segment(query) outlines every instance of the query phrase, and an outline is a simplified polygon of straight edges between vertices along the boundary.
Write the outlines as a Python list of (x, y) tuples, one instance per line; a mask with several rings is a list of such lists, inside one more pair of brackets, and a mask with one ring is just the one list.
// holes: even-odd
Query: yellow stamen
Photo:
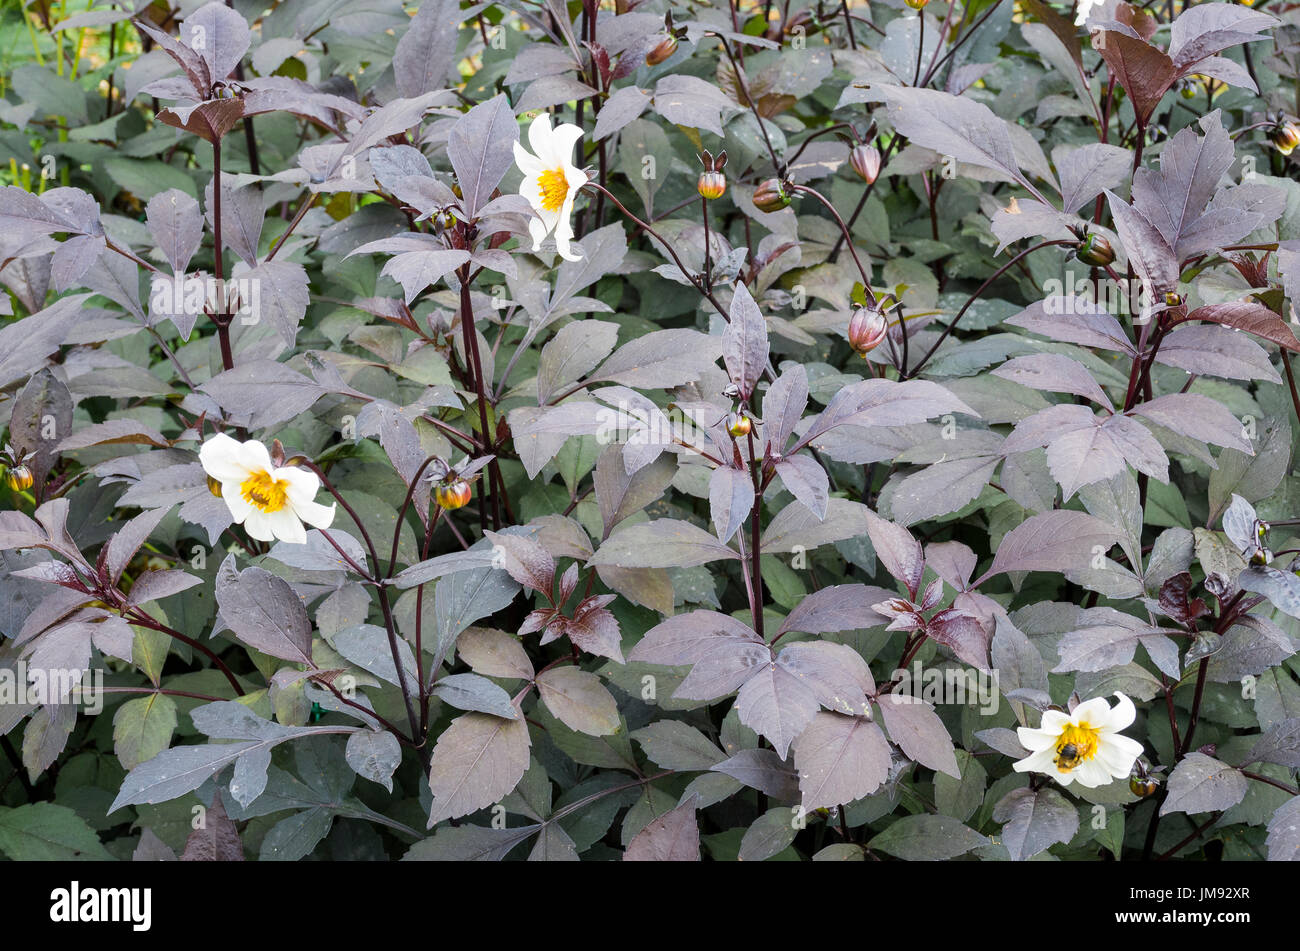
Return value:
[(565, 173), (561, 167), (556, 169), (543, 171), (538, 178), (538, 182), (541, 193), (541, 205), (547, 212), (556, 212), (560, 210), (567, 195), (568, 183)]
[(1056, 745), (1057, 756), (1055, 762), (1059, 772), (1069, 772), (1084, 762), (1093, 759), (1097, 750), (1099, 739), (1098, 731), (1085, 722), (1077, 725), (1070, 724), (1065, 727)]
[(240, 485), (240, 492), (243, 499), (264, 513), (278, 512), (286, 506), (289, 481), (272, 479), (268, 472), (261, 471), (253, 474)]

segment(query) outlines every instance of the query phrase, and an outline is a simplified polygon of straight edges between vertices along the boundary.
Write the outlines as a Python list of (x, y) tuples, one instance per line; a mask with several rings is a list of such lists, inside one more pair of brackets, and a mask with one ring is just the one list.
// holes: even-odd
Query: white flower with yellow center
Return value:
[(1118, 733), (1133, 723), (1136, 715), (1134, 705), (1126, 695), (1116, 692), (1116, 706), (1112, 709), (1105, 698), (1096, 698), (1078, 705), (1071, 714), (1050, 710), (1044, 712), (1039, 729), (1023, 727), (1017, 729), (1019, 741), (1032, 755), (1014, 763), (1013, 768), (1019, 772), (1038, 772), (1053, 776), (1064, 786), (1076, 781), (1085, 788), (1094, 788), (1128, 776), (1143, 747), (1139, 742)]
[(236, 523), (243, 524), (251, 538), (263, 541), (281, 540), (292, 543), (306, 542), (304, 523), (323, 529), (331, 525), (335, 512), (335, 505), (326, 506), (313, 501), (321, 483), (317, 474), (293, 466), (275, 467), (266, 446), (254, 440), (241, 442), (224, 434), (217, 434), (205, 441), (199, 450), (200, 461), (206, 473), (220, 484), (222, 497)]
[(532, 122), (527, 133), (532, 154), (518, 142), (514, 143), (515, 162), (524, 175), (519, 192), (530, 204), (537, 216), (529, 222), (529, 230), (534, 242), (533, 251), (539, 251), (547, 235), (553, 235), (558, 253), (566, 260), (576, 261), (582, 258), (570, 252), (570, 243), (573, 237), (571, 218), (575, 197), (588, 180), (586, 174), (572, 162), (573, 147), (583, 134), (580, 127), (567, 123), (552, 129), (550, 115), (543, 111)]

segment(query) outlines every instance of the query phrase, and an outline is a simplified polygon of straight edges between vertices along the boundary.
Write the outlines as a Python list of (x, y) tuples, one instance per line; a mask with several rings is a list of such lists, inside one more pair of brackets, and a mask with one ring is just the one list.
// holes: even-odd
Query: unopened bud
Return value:
[(1103, 236), (1095, 234), (1089, 234), (1081, 239), (1075, 250), (1075, 255), (1077, 259), (1086, 264), (1099, 267), (1111, 264), (1115, 259), (1114, 251), (1109, 241)]
[(871, 145), (859, 144), (850, 152), (850, 164), (854, 171), (868, 184), (874, 183), (878, 176), (882, 165), (882, 158), (878, 149)]
[(1267, 131), (1267, 136), (1276, 149), (1283, 155), (1289, 155), (1300, 143), (1300, 126), (1290, 120), (1284, 120), (1279, 122)]
[(666, 61), (677, 51), (678, 41), (674, 35), (668, 33), (646, 56), (646, 64), (650, 66), (656, 66)]
[(712, 171), (705, 171), (700, 174), (697, 184), (697, 191), (704, 198), (708, 200), (715, 200), (721, 197), (725, 193), (726, 185), (726, 178), (722, 172)]
[(791, 201), (790, 195), (782, 182), (775, 178), (763, 181), (756, 189), (753, 195), (753, 203), (757, 209), (763, 212), (776, 212), (788, 206)]
[(850, 345), (857, 353), (864, 355), (877, 347), (885, 338), (888, 328), (888, 322), (885, 315), (881, 310), (868, 307), (859, 307), (854, 312), (849, 322), (847, 335)]

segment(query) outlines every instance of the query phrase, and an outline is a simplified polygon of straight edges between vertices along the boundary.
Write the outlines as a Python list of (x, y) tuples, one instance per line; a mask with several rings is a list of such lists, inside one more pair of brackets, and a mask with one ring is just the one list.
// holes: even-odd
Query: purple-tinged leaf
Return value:
[(203, 234), (203, 218), (197, 200), (179, 189), (169, 189), (151, 198), (146, 209), (147, 222), (151, 234), (174, 271), (182, 274), (201, 243)]
[(992, 576), (1009, 571), (1046, 571), (1067, 572), (1086, 568), (1099, 551), (1103, 554), (1120, 540), (1121, 533), (1113, 527), (1086, 513), (1064, 510), (1055, 510), (1030, 517), (1005, 535), (990, 567), (972, 587), (976, 587)]
[(240, 641), (270, 655), (295, 662), (312, 665), (311, 625), (301, 600), (285, 580), (258, 567), (251, 566), (240, 572), (236, 570), (233, 556), (228, 556), (218, 573), (215, 589), (216, 599), (223, 621)]
[(180, 27), (180, 40), (197, 54), (207, 66), (210, 79), (214, 82), (224, 80), (233, 72), (248, 49), (250, 42), (250, 31), (245, 18), (233, 9), (220, 2), (210, 2), (188, 16)]
[(1173, 393), (1136, 405), (1131, 412), (1184, 436), (1211, 444), (1237, 449), (1253, 455), (1252, 444), (1242, 434), (1242, 423), (1218, 401), (1200, 394), (1188, 393)]
[(769, 740), (778, 756), (784, 759), (792, 742), (802, 733), (819, 709), (819, 701), (809, 687), (798, 677), (776, 662), (770, 662), (758, 668), (740, 689), (735, 704), (741, 722)]
[(887, 736), (909, 757), (922, 765), (958, 779), (961, 775), (956, 759), (951, 736), (930, 703), (912, 697), (890, 693), (877, 698)]
[(1300, 352), (1300, 341), (1285, 322), (1267, 307), (1254, 301), (1232, 301), (1202, 306), (1190, 312), (1183, 322), (1198, 321), (1210, 322), (1246, 332), (1265, 339), (1293, 352)]
[(795, 745), (795, 761), (804, 809), (829, 808), (846, 805), (874, 792), (888, 777), (891, 757), (888, 744), (879, 726), (867, 719), (819, 711), (803, 731)]
[(809, 394), (807, 373), (802, 364), (792, 364), (768, 387), (762, 405), (764, 424), (764, 436), (774, 453), (783, 453), (785, 445), (798, 424), (807, 405)]
[(400, 95), (407, 98), (414, 98), (446, 87), (449, 74), (454, 66), (458, 31), (461, 18), (459, 4), (453, 0), (437, 0), (421, 4), (398, 43), (392, 61), (395, 81)]
[(746, 286), (738, 282), (735, 286), (728, 323), (723, 333), (723, 359), (732, 382), (738, 387), (742, 398), (748, 400), (754, 392), (754, 388), (767, 366), (769, 347), (766, 321)]
[(721, 466), (714, 469), (709, 479), (709, 499), (711, 516), (718, 539), (725, 545), (744, 524), (754, 506), (755, 490), (749, 472), (727, 466)]
[(961, 660), (980, 669), (988, 669), (988, 638), (979, 619), (955, 607), (936, 613), (925, 626), (926, 633), (930, 638), (947, 647)]
[(996, 376), (1039, 390), (1069, 393), (1080, 396), (1103, 406), (1108, 410), (1113, 410), (1113, 404), (1087, 369), (1077, 361), (1061, 354), (1042, 353), (1013, 358), (992, 372)]
[(700, 834), (695, 814), (696, 800), (693, 796), (687, 802), (649, 822), (628, 844), (623, 856), (623, 861), (700, 861)]
[(802, 598), (800, 602), (787, 616), (778, 632), (795, 631), (817, 634), (865, 629), (880, 625), (880, 620), (870, 606), (893, 597), (892, 593), (882, 588), (860, 584), (841, 584), (820, 589)]
[(518, 139), (518, 126), (506, 96), (502, 94), (475, 106), (457, 121), (448, 137), (447, 152), (459, 184), (466, 213), (473, 218), (486, 206), (498, 184), (513, 163), (513, 145)]
[(646, 568), (691, 567), (722, 559), (738, 559), (738, 553), (720, 542), (711, 534), (686, 521), (675, 519), (660, 519), (624, 527), (609, 537), (590, 560), (589, 565)]
[(1239, 770), (1201, 752), (1192, 752), (1177, 765), (1169, 777), (1167, 796), (1159, 810), (1161, 816), (1174, 812), (1196, 814), (1227, 810), (1241, 801), (1248, 791), (1249, 781)]
[(695, 663), (722, 639), (752, 643), (766, 648), (765, 644), (749, 626), (730, 616), (707, 610), (700, 610), (671, 617), (650, 629), (633, 648), (628, 656), (630, 661), (669, 666), (676, 666)]
[(534, 540), (524, 535), (504, 534), (489, 531), (484, 534), (494, 546), (493, 552), (500, 560), (499, 566), (505, 569), (511, 577), (525, 587), (541, 593), (549, 598), (553, 592), (555, 562), (551, 555)]
[(788, 491), (815, 516), (820, 520), (826, 519), (829, 493), (829, 481), (826, 472), (815, 459), (807, 455), (788, 456), (776, 464), (775, 469)]
[(887, 571), (897, 580), (903, 583), (914, 601), (918, 593), (925, 565), (924, 556), (921, 546), (907, 529), (881, 518), (867, 509), (867, 530), (876, 553)]
[(1077, 830), (1079, 820), (1077, 808), (1058, 791), (1050, 786), (1036, 790), (1025, 788), (1013, 790), (1001, 799), (993, 809), (992, 820), (1003, 824), (1001, 839), (1013, 861), (1025, 861), (1042, 852), (1053, 844), (1070, 842)]
[(510, 720), (472, 711), (458, 717), (441, 733), (433, 750), (429, 778), (433, 802), (428, 824), (430, 828), (443, 820), (466, 815), (499, 801), (516, 787), (529, 765), (530, 736), (524, 718)]

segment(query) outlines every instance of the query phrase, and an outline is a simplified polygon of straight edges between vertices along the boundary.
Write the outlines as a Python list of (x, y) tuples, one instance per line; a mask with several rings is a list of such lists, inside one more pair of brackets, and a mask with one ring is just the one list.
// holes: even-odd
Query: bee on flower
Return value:
[(292, 543), (303, 543), (307, 540), (304, 524), (323, 529), (331, 524), (335, 514), (335, 504), (327, 506), (314, 501), (321, 482), (317, 474), (295, 466), (278, 465), (264, 444), (255, 440), (241, 442), (225, 434), (217, 434), (204, 442), (199, 451), (200, 461), (209, 478), (209, 486), (222, 498), (236, 523), (241, 524), (252, 538), (262, 541), (279, 540)]
[(1017, 731), (1019, 741), (1032, 754), (1012, 764), (1016, 772), (1037, 772), (1052, 776), (1065, 787), (1076, 781), (1085, 788), (1094, 788), (1129, 776), (1142, 750), (1142, 744), (1118, 732), (1133, 724), (1136, 714), (1134, 704), (1125, 694), (1116, 692), (1117, 704), (1112, 708), (1105, 698), (1095, 698), (1080, 704), (1069, 714), (1055, 710), (1044, 711), (1039, 729), (1020, 727)]
[(582, 135), (582, 128), (568, 122), (552, 129), (550, 115), (543, 111), (529, 125), (528, 136), (531, 153), (518, 142), (514, 144), (515, 162), (524, 175), (519, 192), (529, 203), (537, 216), (529, 222), (529, 232), (533, 239), (533, 251), (541, 250), (543, 240), (553, 235), (557, 252), (566, 260), (576, 261), (582, 258), (570, 252), (570, 243), (574, 237), (571, 219), (576, 194), (588, 181), (586, 173), (572, 162), (573, 147)]

